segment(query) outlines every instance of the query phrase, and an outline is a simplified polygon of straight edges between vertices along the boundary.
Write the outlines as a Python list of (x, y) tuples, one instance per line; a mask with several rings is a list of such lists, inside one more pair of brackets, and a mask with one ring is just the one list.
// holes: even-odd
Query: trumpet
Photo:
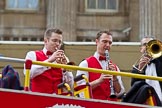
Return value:
[[(116, 98), (117, 97), (115, 93), (114, 86), (113, 88), (113, 83), (112, 79), (109, 80), (110, 84), (110, 96), (108, 97), (112, 98)], [(106, 62), (107, 63), (106, 66), (107, 66), (106, 68), (108, 71), (109, 64), (109, 60), (110, 62), (109, 57), (110, 59), (108, 50), (105, 50)]]
[(58, 58), (56, 59), (57, 63), (69, 65), (75, 65), (75, 63), (71, 61), (70, 62), (68, 58), (63, 52), (60, 56), (62, 57), (60, 58)]
[[(69, 60), (65, 55), (64, 53), (60, 53), (59, 57), (60, 55), (60, 58), (57, 58), (56, 61), (57, 63), (62, 64), (68, 64), (66, 63), (70, 61)], [(56, 48), (55, 51), (56, 49), (56, 51), (60, 49)]]
[[(57, 63), (62, 64), (71, 65), (75, 65), (75, 62), (71, 61), (69, 61), (68, 57), (63, 53), (61, 53), (60, 56), (62, 58), (57, 58), (56, 61)], [(57, 47), (56, 50), (58, 50)]]
[[(152, 60), (161, 56), (162, 54), (162, 42), (159, 40), (154, 40), (156, 39), (149, 41), (146, 45), (146, 50), (144, 54), (137, 60), (133, 66), (133, 68), (137, 69), (139, 72), (143, 72), (142, 71), (148, 63)], [(147, 58), (147, 61), (143, 63), (141, 63), (141, 60), (145, 58), (143, 57)]]

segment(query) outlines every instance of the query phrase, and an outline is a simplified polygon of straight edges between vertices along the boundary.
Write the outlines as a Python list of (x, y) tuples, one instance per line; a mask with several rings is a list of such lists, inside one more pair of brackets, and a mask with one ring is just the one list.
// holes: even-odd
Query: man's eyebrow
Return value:
[(148, 43), (146, 41), (145, 43), (141, 43), (142, 46), (144, 46)]

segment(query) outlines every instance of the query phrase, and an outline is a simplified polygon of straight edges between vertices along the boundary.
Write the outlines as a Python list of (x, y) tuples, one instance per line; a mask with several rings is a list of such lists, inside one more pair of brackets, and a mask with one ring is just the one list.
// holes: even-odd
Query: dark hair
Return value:
[(112, 35), (112, 33), (108, 31), (104, 30), (106, 31), (99, 31), (96, 36), (96, 39), (99, 39), (103, 33), (107, 33), (105, 34), (113, 36)]
[(52, 33), (56, 33), (62, 35), (62, 31), (60, 29), (54, 28), (49, 28), (45, 31), (44, 36), (44, 37), (49, 38), (50, 38)]

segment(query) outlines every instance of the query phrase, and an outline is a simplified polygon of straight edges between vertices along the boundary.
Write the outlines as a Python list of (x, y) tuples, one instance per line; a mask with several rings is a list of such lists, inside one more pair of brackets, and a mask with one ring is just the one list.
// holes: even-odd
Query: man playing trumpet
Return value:
[[(36, 92), (55, 94), (57, 94), (57, 85), (63, 82), (67, 82), (72, 88), (73, 82), (73, 74), (70, 72), (63, 71), (63, 69), (57, 68), (48, 67), (39, 65), (32, 65), (30, 73), (31, 85), (31, 91)], [(41, 50), (33, 51), (29, 51), (27, 54), (25, 59), (29, 59), (35, 61), (49, 62), (52, 63), (66, 64), (68, 63), (68, 59), (65, 55), (63, 50), (60, 49), (62, 42), (62, 37), (63, 39), (62, 32), (60, 29), (50, 28), (46, 30), (44, 34), (44, 48)], [(24, 67), (24, 75), (26, 71)]]

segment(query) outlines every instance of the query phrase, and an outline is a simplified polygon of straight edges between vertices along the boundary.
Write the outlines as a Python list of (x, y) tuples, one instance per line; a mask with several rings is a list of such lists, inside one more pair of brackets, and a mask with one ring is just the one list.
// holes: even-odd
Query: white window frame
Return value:
[[(33, 8), (29, 6), (31, 5), (28, 3), (27, 6), (28, 7), (21, 7), (23, 8), (18, 7), (19, 3), (18, 5), (19, 1), (18, 3), (19, 0), (14, 0), (14, 2), (14, 6), (13, 7), (9, 7), (9, 2), (12, 1), (13, 1), (13, 0), (6, 0), (6, 7), (5, 5), (7, 11), (8, 10), (12, 10), (25, 11), (34, 11), (38, 10), (39, 6), (39, 2), (41, 1), (37, 0), (38, 2), (37, 1), (37, 6)], [(28, 2), (30, 0), (28, 0), (26, 1)], [(33, 1), (34, 1), (35, 0), (33, 0)]]
[[(118, 12), (119, 2), (119, 0), (116, 0), (116, 5), (116, 9), (106, 9), (108, 8), (104, 9), (100, 9), (96, 8), (96, 9), (92, 9), (88, 8), (88, 0), (85, 0), (86, 13), (87, 12)], [(98, 1), (99, 0), (94, 0), (96, 2), (96, 6), (97, 8), (98, 3), (97, 5)], [(108, 0), (106, 0), (106, 4), (105, 4), (107, 8), (107, 4)], [(115, 1), (115, 0), (114, 0), (114, 1)]]

